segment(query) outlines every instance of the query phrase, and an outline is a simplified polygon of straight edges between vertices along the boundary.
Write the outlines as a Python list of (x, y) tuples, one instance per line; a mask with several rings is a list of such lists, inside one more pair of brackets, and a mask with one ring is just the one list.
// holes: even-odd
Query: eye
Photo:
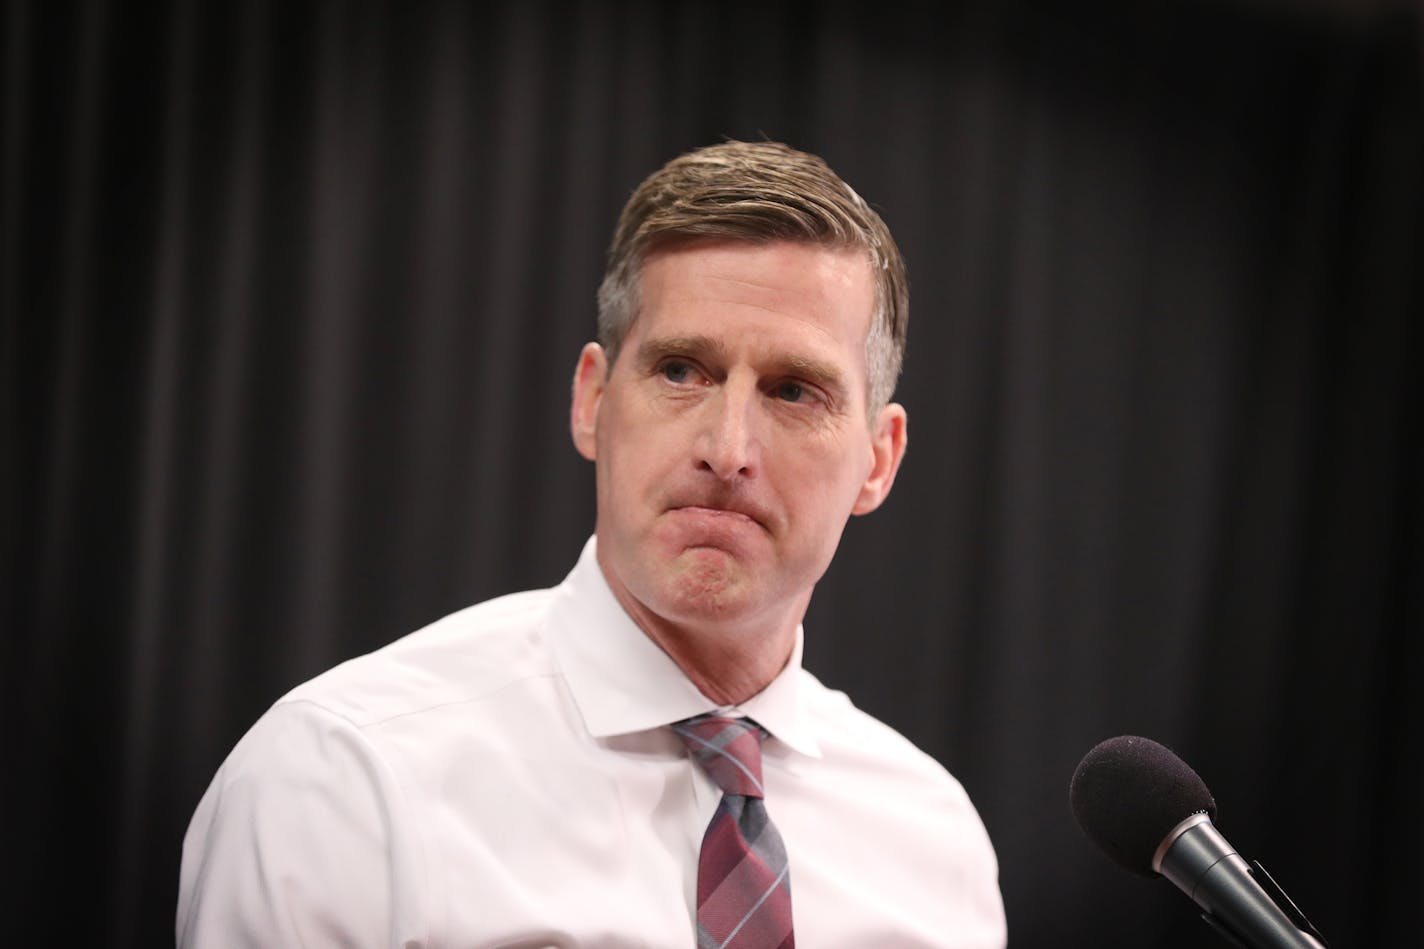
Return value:
[(661, 374), (670, 382), (677, 384), (682, 384), (689, 381), (693, 370), (692, 366), (685, 362), (674, 360), (668, 360), (659, 367)]
[(773, 391), (776, 398), (789, 402), (801, 402), (807, 397), (808, 393), (802, 384), (792, 381), (785, 381), (776, 385)]

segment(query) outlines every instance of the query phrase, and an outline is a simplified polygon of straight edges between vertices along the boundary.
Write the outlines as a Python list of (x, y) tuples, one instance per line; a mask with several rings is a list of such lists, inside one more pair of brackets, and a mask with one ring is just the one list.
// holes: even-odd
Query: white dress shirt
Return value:
[[(347, 662), (293, 690), (266, 712), (230, 753), (197, 808), (184, 841), (176, 929), (179, 946), (692, 947), (698, 846), (720, 796), (666, 724), (717, 708), (625, 614), (605, 583), (590, 540), (572, 574), (557, 588), (509, 595), (457, 612), (374, 653)], [(767, 689), (728, 713), (749, 715), (772, 733), (762, 749), (766, 806), (789, 852), (795, 936), (800, 947), (1002, 947), (1007, 939), (995, 856), (981, 820), (962, 788), (939, 764), (802, 669), (800, 631), (792, 660)]]

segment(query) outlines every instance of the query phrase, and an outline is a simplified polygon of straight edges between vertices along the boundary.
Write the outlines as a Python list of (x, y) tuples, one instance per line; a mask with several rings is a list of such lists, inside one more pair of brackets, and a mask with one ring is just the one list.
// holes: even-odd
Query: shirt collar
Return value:
[(596, 560), (596, 538), (589, 538), (576, 565), (555, 592), (547, 632), (552, 651), (589, 732), (599, 738), (647, 730), (710, 711), (750, 716), (793, 750), (817, 758), (821, 753), (803, 697), (801, 666), (804, 636), (798, 624), (792, 655), (784, 668), (761, 692), (736, 707), (721, 706), (704, 696), (669, 656), (639, 628), (617, 602)]

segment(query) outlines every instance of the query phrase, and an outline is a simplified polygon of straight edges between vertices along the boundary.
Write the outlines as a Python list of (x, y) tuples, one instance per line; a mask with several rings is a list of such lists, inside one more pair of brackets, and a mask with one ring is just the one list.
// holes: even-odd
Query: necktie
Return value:
[(697, 937), (699, 949), (791, 949), (794, 945), (787, 857), (780, 836), (767, 815), (763, 799), (760, 745), (767, 732), (750, 719), (724, 717), (707, 714), (673, 724), (698, 763), (724, 793), (704, 836), (699, 857), (697, 892)]

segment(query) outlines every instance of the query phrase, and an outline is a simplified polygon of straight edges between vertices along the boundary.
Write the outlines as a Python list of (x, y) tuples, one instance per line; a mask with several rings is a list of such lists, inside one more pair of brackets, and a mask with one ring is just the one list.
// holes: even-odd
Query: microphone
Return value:
[(1080, 828), (1107, 856), (1130, 871), (1148, 877), (1165, 876), (1201, 908), (1203, 919), (1241, 949), (1327, 949), (1322, 936), (1257, 861), (1249, 865), (1215, 828), (1216, 803), (1202, 779), (1173, 752), (1153, 740), (1136, 736), (1120, 736), (1101, 742), (1086, 754), (1072, 775), (1069, 801)]

